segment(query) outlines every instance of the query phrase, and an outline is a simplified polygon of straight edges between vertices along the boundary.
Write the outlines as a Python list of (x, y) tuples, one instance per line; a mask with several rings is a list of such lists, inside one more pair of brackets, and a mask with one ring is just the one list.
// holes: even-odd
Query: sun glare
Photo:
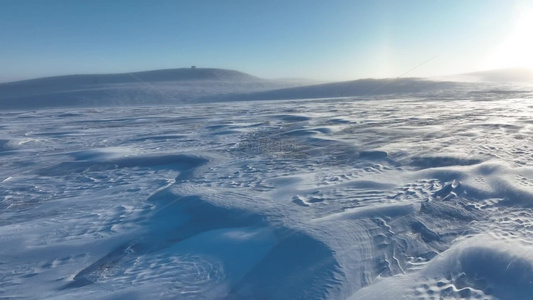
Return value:
[(528, 68), (533, 68), (533, 9), (529, 9), (522, 12), (518, 17), (510, 33), (497, 50), (491, 62), (495, 68), (513, 67)]

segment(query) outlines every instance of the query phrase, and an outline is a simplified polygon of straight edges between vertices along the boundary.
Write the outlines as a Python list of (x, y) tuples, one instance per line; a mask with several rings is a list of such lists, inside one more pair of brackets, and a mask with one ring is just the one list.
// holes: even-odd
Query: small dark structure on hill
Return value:
[(196, 66), (192, 65), (194, 66), (191, 66), (191, 69), (196, 69)]

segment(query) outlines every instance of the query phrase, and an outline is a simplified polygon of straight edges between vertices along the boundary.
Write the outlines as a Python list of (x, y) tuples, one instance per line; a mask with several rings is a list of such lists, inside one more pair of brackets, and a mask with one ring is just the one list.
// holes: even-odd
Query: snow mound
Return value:
[(398, 299), (399, 295), (404, 299), (419, 298), (430, 299), (435, 297), (441, 298), (516, 299), (528, 299), (533, 292), (533, 284), (531, 280), (533, 276), (533, 258), (531, 245), (525, 246), (521, 243), (503, 243), (487, 236), (479, 236), (459, 243), (443, 253), (424, 266), (423, 270), (415, 274), (399, 275), (382, 279), (373, 285), (362, 289), (355, 293), (350, 299)]

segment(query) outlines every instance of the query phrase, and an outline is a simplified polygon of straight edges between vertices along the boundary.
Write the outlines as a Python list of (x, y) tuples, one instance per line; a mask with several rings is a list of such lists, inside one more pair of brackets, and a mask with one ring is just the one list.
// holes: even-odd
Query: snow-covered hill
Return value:
[(336, 82), (273, 90), (235, 95), (224, 95), (218, 98), (218, 100), (266, 100), (311, 99), (360, 96), (389, 95), (391, 94), (404, 95), (412, 95), (433, 93), (437, 94), (450, 91), (455, 91), (466, 84), (456, 82), (434, 81), (418, 78), (396, 78), (394, 79), (363, 79), (352, 81)]
[(502, 69), (498, 69), (482, 71), (451, 75), (445, 76), (435, 77), (432, 79), (437, 79), (450, 81), (463, 82), (483, 82), (491, 84), (497, 83), (500, 84), (510, 84), (529, 85), (533, 84), (533, 70), (525, 68), (504, 68)]
[(469, 77), (477, 78), (482, 81), (495, 82), (512, 82), (529, 83), (533, 84), (533, 70), (529, 69), (521, 68), (505, 68), (507, 69), (502, 69), (485, 71), (469, 73), (462, 75)]
[(0, 84), (0, 109), (34, 109), (38, 108), (88, 106), (149, 104), (173, 103), (195, 99), (203, 96), (253, 92), (309, 84), (310, 81), (296, 80), (271, 80), (263, 79), (237, 71), (220, 69), (204, 68), (183, 68), (118, 74), (74, 75), (41, 78)]

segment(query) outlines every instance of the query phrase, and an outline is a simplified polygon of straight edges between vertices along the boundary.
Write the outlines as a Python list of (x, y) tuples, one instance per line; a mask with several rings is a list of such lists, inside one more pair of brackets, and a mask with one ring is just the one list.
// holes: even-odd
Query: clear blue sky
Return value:
[(331, 80), (344, 80), (368, 77), (397, 77), (429, 59), (436, 57), (407, 75), (422, 76), (456, 73), (489, 68), (498, 65), (490, 59), (513, 30), (519, 13), (528, 5), (522, 1), (452, 1), (413, 1), (257, 0), (193, 0), (189, 1), (91, 0), (53, 0), (43, 1), (21, 0), (0, 0), (0, 81), (64, 74), (124, 72), (189, 66), (225, 68), (239, 70), (266, 78), (313, 78)]

